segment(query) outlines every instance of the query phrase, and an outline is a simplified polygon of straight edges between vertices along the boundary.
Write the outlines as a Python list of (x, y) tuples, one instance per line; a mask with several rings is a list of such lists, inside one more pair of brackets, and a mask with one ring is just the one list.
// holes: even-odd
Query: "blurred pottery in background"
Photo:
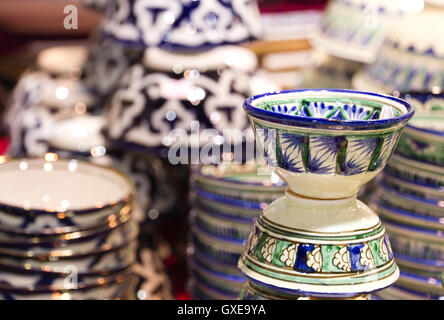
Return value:
[[(202, 147), (206, 144), (215, 143), (225, 129), (224, 139), (229, 133), (239, 144), (246, 139), (239, 131), (247, 128), (248, 124), (247, 119), (238, 107), (254, 88), (252, 77), (257, 65), (257, 59), (254, 53), (243, 47), (221, 47), (199, 54), (185, 54), (171, 53), (155, 48), (148, 49), (145, 53), (144, 64), (137, 64), (131, 67), (122, 78), (117, 89), (112, 97), (107, 114), (108, 120), (106, 131), (109, 142), (113, 147), (126, 150), (136, 150), (159, 154), (164, 157), (172, 145), (188, 148)], [(191, 142), (190, 134), (199, 135), (199, 142)]]
[(441, 88), (444, 80), (444, 48), (436, 39), (440, 37), (439, 31), (443, 26), (444, 8), (426, 7), (423, 11), (396, 23), (390, 31), (378, 55), (377, 59), (354, 77), (353, 82), (354, 89), (390, 93), (396, 90), (400, 92), (417, 91), (432, 91), (434, 87)]
[(103, 28), (105, 32), (109, 37), (130, 47), (144, 48), (149, 47), (157, 47), (172, 51), (201, 51), (227, 44), (236, 44), (248, 41), (259, 36), (261, 32), (261, 24), (259, 10), (255, 1), (235, 0), (221, 1), (223, 0), (185, 1), (176, 0), (147, 2), (142, 0), (118, 0), (108, 7), (105, 18)]
[(344, 59), (364, 63), (372, 63), (377, 58), (379, 50), (384, 40), (388, 30), (392, 28), (395, 21), (400, 20), (407, 14), (420, 11), (423, 7), (423, 0), (401, 0), (389, 1), (379, 0), (373, 1), (351, 0), (332, 0), (327, 5), (324, 15), (321, 20), (319, 30), (311, 40), (315, 48), (323, 51), (333, 56)]

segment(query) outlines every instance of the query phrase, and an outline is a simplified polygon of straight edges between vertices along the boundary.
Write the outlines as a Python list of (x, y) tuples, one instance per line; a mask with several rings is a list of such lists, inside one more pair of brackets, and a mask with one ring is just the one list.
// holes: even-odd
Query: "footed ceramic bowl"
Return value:
[(388, 96), (363, 92), (342, 90), (311, 89), (307, 90), (281, 91), (251, 97), (245, 101), (244, 108), (250, 119), (255, 132), (257, 146), (267, 162), (282, 179), (286, 181), (291, 191), (301, 196), (319, 199), (333, 199), (349, 197), (357, 194), (360, 187), (375, 177), (384, 167), (398, 141), (402, 129), (414, 113), (413, 108), (403, 100)]
[(247, 41), (260, 36), (261, 30), (261, 23), (258, 7), (256, 1), (232, 0), (209, 0), (187, 1), (176, 0), (153, 2), (138, 0), (118, 0), (108, 6), (104, 22), (104, 30), (109, 37), (128, 46), (143, 48), (148, 47), (161, 47), (169, 50), (182, 51), (201, 51), (209, 48), (226, 44), (236, 44)]
[(413, 106), (417, 112), (415, 116), (407, 125), (401, 136), (396, 153), (408, 158), (438, 166), (444, 167), (444, 93), (420, 92), (411, 92), (400, 95)]

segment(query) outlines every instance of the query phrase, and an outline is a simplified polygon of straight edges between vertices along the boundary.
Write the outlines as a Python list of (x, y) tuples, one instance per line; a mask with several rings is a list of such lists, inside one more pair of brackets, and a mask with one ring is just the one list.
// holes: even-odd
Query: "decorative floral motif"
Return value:
[(351, 267), (348, 249), (346, 248), (348, 247), (344, 246), (339, 249), (339, 251), (334, 254), (333, 263), (335, 266), (347, 272), (351, 272)]
[(295, 244), (293, 244), (283, 250), (281, 255), (279, 259), (282, 262), (286, 264), (286, 266), (293, 268), (295, 262), (297, 245)]
[(274, 238), (269, 238), (264, 244), (262, 248), (261, 249), (261, 254), (264, 259), (268, 262), (271, 263), (273, 259), (273, 255), (276, 247), (276, 239)]
[(375, 267), (375, 262), (370, 249), (369, 245), (366, 242), (365, 245), (361, 248), (360, 261), (359, 261), (362, 266), (366, 266), (372, 269)]
[(260, 234), (258, 233), (252, 233), (250, 239), (248, 246), (249, 252), (252, 253), (253, 253), (258, 243)]
[(318, 246), (316, 246), (316, 247), (314, 250), (307, 253), (307, 266), (313, 269), (317, 272), (321, 272), (322, 268), (322, 257), (321, 248)]
[(389, 260), (389, 256), (387, 246), (385, 244), (384, 238), (380, 238), (382, 239), (379, 239), (379, 253), (378, 251), (379, 256), (382, 260), (387, 261)]

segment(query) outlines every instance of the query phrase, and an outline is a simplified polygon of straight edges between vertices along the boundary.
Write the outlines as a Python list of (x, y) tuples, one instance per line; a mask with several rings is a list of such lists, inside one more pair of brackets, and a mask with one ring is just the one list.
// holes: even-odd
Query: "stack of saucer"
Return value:
[(130, 271), (136, 257), (138, 224), (131, 219), (133, 200), (133, 187), (129, 180), (118, 171), (77, 160), (56, 160), (48, 159), (23, 159), (9, 160), (1, 157), (0, 175), (0, 299), (126, 299), (132, 279)]
[(257, 167), (255, 164), (233, 165), (214, 166), (206, 165), (194, 168), (191, 179), (193, 200), (194, 206), (190, 215), (191, 227), (188, 263), (191, 277), (189, 284), (191, 294), (194, 299), (236, 299), (242, 290), (244, 279), (237, 267), (237, 264), (255, 219), (267, 205), (284, 193), (285, 186), (279, 178), (266, 169)]
[(444, 271), (444, 151), (444, 94), (411, 93), (402, 96), (416, 108), (416, 115), (406, 127), (402, 135), (396, 152), (388, 164), (379, 182), (379, 189), (373, 201), (372, 205), (384, 221), (385, 226), (392, 246), (396, 261), (400, 268), (401, 274), (400, 278), (395, 285), (376, 294), (376, 298), (385, 299), (442, 299), (444, 295), (441, 279)]

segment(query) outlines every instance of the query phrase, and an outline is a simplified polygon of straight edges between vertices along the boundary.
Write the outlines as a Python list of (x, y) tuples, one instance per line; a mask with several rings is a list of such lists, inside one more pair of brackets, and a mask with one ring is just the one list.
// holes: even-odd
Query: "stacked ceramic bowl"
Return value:
[(233, 165), (206, 165), (194, 168), (191, 179), (193, 203), (194, 206), (190, 215), (191, 228), (188, 260), (190, 276), (189, 287), (193, 299), (236, 299), (242, 290), (244, 279), (237, 268), (237, 264), (255, 219), (270, 202), (284, 194), (285, 186), (279, 178), (266, 169), (258, 167), (254, 164), (242, 165)]
[(442, 299), (444, 295), (444, 289), (441, 283), (441, 278), (444, 271), (444, 119), (444, 94), (416, 93), (411, 93), (402, 96), (416, 108), (416, 115), (405, 128), (395, 153), (386, 168), (381, 178), (378, 191), (373, 199), (372, 205), (384, 221), (385, 226), (392, 246), (396, 261), (400, 268), (401, 274), (400, 278), (394, 286), (376, 294), (376, 298), (385, 299)]
[(131, 219), (133, 200), (133, 186), (125, 176), (115, 170), (76, 160), (57, 160), (47, 157), (47, 159), (11, 159), (1, 158), (0, 165), (0, 299), (126, 299), (132, 280), (130, 270), (136, 258), (138, 224)]

